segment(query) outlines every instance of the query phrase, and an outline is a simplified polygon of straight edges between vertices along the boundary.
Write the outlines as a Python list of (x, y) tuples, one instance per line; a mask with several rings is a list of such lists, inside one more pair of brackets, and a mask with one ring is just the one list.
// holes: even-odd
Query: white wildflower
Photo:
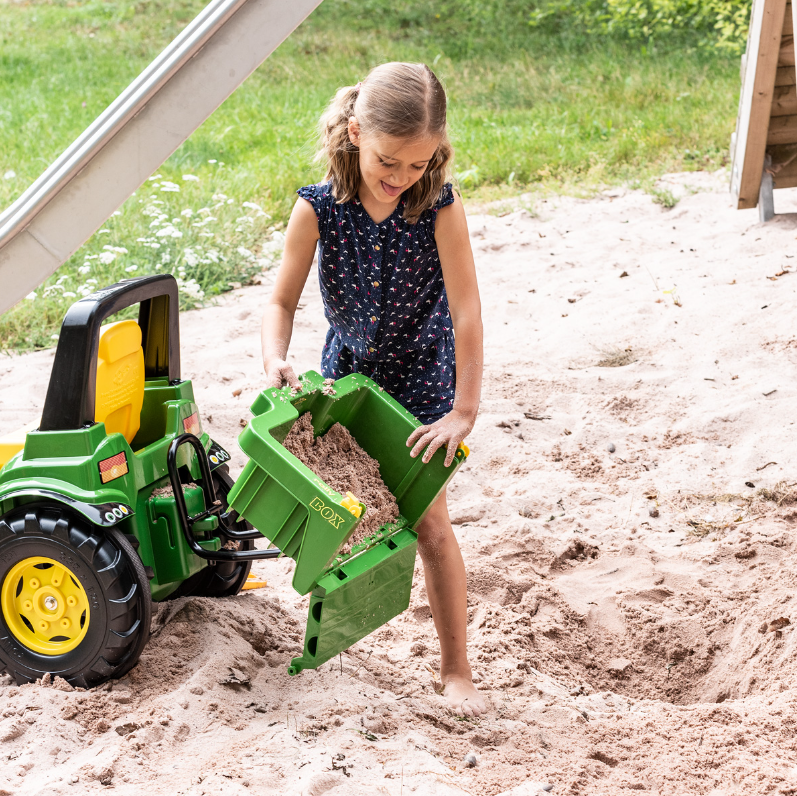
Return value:
[(220, 258), (219, 253), (216, 249), (210, 249), (206, 252), (206, 256), (210, 262), (218, 263)]
[(204, 297), (204, 293), (197, 281), (194, 278), (186, 281), (178, 277), (178, 287), (183, 293), (200, 302)]
[(213, 238), (215, 237), (215, 234), (210, 232), (203, 232), (205, 231), (198, 233), (199, 236)]
[(127, 249), (123, 247), (117, 247), (108, 245), (104, 245), (103, 249), (108, 251), (112, 251), (118, 254), (124, 254), (129, 253)]
[(198, 182), (200, 178), (195, 175), (189, 174), (183, 174), (182, 177), (183, 181), (193, 181)]
[(161, 174), (157, 174), (152, 176), (149, 178), (149, 181), (153, 181), (159, 179), (161, 179), (162, 175)]
[(9, 180), (14, 179), (16, 176), (16, 172), (13, 172), (15, 171), (8, 169), (4, 174), (4, 179)]
[(112, 215), (112, 217), (119, 216), (121, 215), (121, 211), (120, 210), (116, 210)]
[(76, 293), (71, 291), (66, 291), (63, 293), (63, 297), (70, 298), (76, 297)]
[(193, 267), (197, 265), (199, 261), (199, 257), (195, 251), (191, 248), (186, 248), (183, 253), (185, 262), (188, 266)]
[(134, 272), (138, 270), (138, 266), (136, 265), (132, 265), (125, 268), (125, 272), (130, 273)]
[(55, 333), (50, 336), (50, 339), (55, 340), (57, 341), (59, 338), (59, 334)]
[(156, 232), (156, 236), (160, 237), (164, 237), (181, 238), (184, 234), (173, 226), (174, 225), (168, 224)]
[(192, 217), (193, 214), (193, 210), (191, 208), (187, 208), (182, 211), (181, 212), (181, 216), (188, 218)]
[(98, 255), (86, 255), (84, 258), (84, 262), (88, 262), (92, 260), (98, 259)]
[(99, 230), (98, 230), (96, 234), (110, 234), (110, 230), (103, 228)]
[(261, 206), (260, 206), (256, 203), (248, 201), (246, 201), (242, 203), (242, 207), (258, 210), (262, 210)]
[(28, 294), (24, 297), (28, 300), (35, 300), (37, 297), (37, 292), (33, 291)]
[(213, 164), (217, 163), (217, 160), (215, 159), (209, 159), (207, 162), (211, 164)]
[(163, 192), (180, 192), (180, 186), (170, 181), (164, 181), (161, 186), (160, 190)]
[(254, 259), (254, 254), (250, 250), (243, 246), (239, 246), (236, 250), (238, 254), (247, 259)]
[(168, 252), (164, 252), (161, 257), (160, 264), (165, 265), (170, 264), (171, 262), (171, 254)]
[(82, 265), (84, 266), (79, 267), (78, 272), (81, 275), (85, 275), (91, 272), (91, 266), (87, 265)]
[(215, 202), (222, 202), (227, 200), (228, 199), (227, 195), (224, 194), (220, 192), (216, 193), (214, 193), (211, 198)]
[(99, 261), (103, 264), (107, 265), (114, 261), (117, 257), (116, 253), (112, 251), (103, 251), (99, 256)]

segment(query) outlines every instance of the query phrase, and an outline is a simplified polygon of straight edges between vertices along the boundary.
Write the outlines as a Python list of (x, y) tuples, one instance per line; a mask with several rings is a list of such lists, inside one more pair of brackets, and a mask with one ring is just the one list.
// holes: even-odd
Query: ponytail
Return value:
[(358, 97), (360, 84), (339, 89), (322, 116), (319, 123), (320, 145), (316, 160), (326, 162), (327, 170), (326, 179), (332, 182), (332, 191), (338, 204), (349, 201), (357, 196), (360, 181), (359, 158), (359, 148), (352, 143), (349, 137), (348, 127), (349, 119), (355, 115), (354, 110)]

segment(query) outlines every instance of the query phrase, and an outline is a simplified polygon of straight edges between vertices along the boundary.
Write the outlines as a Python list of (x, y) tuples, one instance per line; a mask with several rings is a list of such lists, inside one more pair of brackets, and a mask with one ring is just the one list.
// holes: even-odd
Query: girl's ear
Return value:
[(355, 116), (350, 116), (348, 123), (348, 134), (350, 142), (356, 147), (360, 147), (360, 138), (361, 136), (359, 124)]

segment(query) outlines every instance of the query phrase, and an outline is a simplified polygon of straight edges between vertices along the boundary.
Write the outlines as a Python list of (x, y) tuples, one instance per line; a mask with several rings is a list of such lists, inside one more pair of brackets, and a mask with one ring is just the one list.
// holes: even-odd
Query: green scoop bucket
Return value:
[[(334, 394), (324, 394), (324, 378), (311, 370), (301, 376), (302, 390), (293, 396), (289, 387), (263, 390), (251, 406), (254, 416), (239, 437), (239, 445), (249, 460), (229, 495), (229, 505), (296, 563), (292, 585), (300, 595), (311, 594), (303, 656), (293, 659), (288, 669), (290, 675), (321, 665), (406, 609), (409, 604), (417, 543), (416, 527), (452, 477), (468, 453), (461, 445), (450, 468), (444, 466), (445, 450), (438, 450), (428, 464), (411, 456), (405, 440), (420, 423), (371, 379), (356, 373), (334, 382)], [(331, 488), (281, 444), (296, 421), (304, 412), (311, 412), (315, 436), (323, 435), (336, 421), (346, 428), (365, 452), (379, 463), (381, 477), (397, 501), (400, 516), (354, 547), (347, 556), (338, 552), (354, 532), (366, 507)]]

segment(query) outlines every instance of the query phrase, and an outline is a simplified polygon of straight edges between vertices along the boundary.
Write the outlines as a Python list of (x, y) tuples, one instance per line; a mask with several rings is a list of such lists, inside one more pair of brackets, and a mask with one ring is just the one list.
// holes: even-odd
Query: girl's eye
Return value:
[(417, 166), (413, 165), (412, 168), (417, 171), (422, 171), (427, 167), (425, 166)]
[(387, 167), (391, 167), (396, 164), (394, 164), (385, 162), (386, 161), (380, 160), (380, 165)]

